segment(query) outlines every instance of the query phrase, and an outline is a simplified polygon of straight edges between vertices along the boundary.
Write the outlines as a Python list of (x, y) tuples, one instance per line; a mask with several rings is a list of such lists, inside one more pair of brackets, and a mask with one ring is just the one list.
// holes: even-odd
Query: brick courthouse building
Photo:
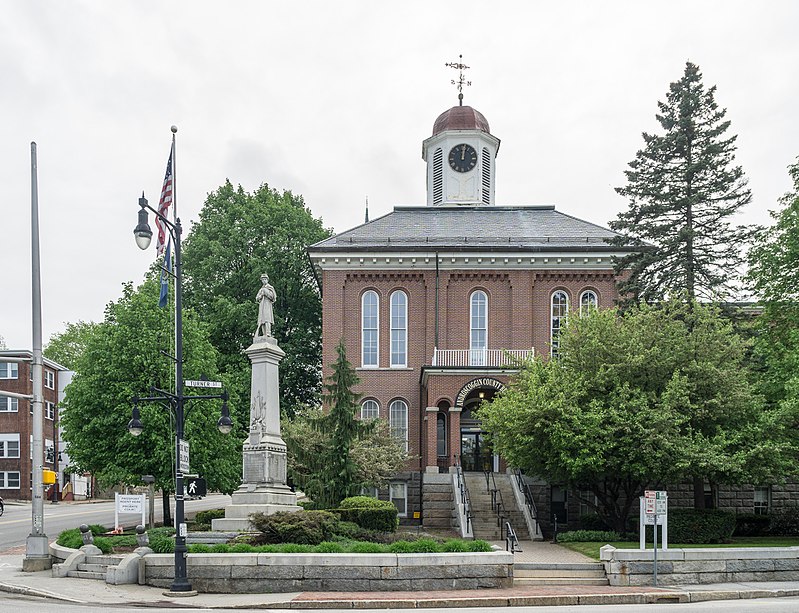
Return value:
[(432, 135), (422, 143), (427, 177), (427, 203), (422, 206), (396, 207), (393, 212), (311, 246), (308, 250), (320, 281), (323, 303), (323, 374), (328, 377), (338, 341), (343, 338), (349, 360), (358, 368), (363, 418), (380, 416), (389, 422), (393, 435), (405, 441), (412, 460), (391, 485), (388, 494), (409, 522), (422, 517), (421, 490), (425, 473), (447, 472), (458, 461), (466, 471), (506, 468), (487, 444), (473, 409), (503, 389), (514, 372), (513, 359), (557, 352), (557, 333), (566, 317), (588, 307), (611, 307), (617, 297), (611, 257), (623, 252), (605, 242), (616, 233), (556, 210), (554, 206), (499, 206), (494, 203), (496, 163), (500, 140), (491, 133), (485, 117), (470, 106), (456, 106), (442, 113), (434, 123)]

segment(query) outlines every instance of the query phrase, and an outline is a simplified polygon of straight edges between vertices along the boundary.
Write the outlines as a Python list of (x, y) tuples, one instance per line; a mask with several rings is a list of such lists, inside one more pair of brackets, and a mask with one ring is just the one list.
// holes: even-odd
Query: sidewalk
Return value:
[(676, 588), (591, 586), (552, 586), (430, 592), (314, 592), (263, 594), (200, 594), (190, 597), (169, 597), (162, 589), (146, 586), (132, 585), (112, 586), (100, 581), (52, 577), (50, 571), (27, 573), (21, 571), (24, 553), (0, 554), (0, 592), (21, 594), (80, 604), (98, 604), (113, 606), (173, 605), (215, 609), (256, 608), (291, 609), (337, 608), (418, 608), (441, 607), (486, 607), (597, 604), (646, 604), (660, 602), (695, 602), (711, 600), (799, 596), (799, 582), (746, 583), (691, 586)]

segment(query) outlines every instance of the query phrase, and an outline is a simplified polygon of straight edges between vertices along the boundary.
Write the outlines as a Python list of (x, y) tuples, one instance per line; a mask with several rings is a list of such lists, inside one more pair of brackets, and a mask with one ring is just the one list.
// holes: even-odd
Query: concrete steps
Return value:
[(124, 556), (108, 555), (100, 556), (87, 556), (85, 562), (77, 564), (77, 570), (72, 570), (67, 573), (67, 577), (86, 579), (101, 580), (105, 581), (107, 571), (109, 566), (115, 566), (119, 564)]
[(518, 563), (514, 565), (514, 586), (580, 585), (610, 585), (602, 563), (587, 563)]
[[(497, 541), (502, 539), (502, 527), (497, 525), (497, 512), (491, 507), (492, 495), (487, 489), (485, 476), (481, 473), (466, 473), (464, 477), (469, 493), (473, 518), (473, 531), (475, 538)], [(494, 479), (497, 489), (501, 494), (501, 499), (505, 507), (504, 511), (505, 521), (509, 521), (519, 537), (524, 538), (526, 534), (526, 525), (523, 514), (517, 507), (509, 476), (494, 473)]]

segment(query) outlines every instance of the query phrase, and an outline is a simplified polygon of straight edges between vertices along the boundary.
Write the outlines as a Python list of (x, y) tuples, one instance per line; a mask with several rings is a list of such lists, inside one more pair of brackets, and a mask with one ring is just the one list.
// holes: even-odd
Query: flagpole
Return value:
[(176, 195), (177, 191), (176, 187), (177, 183), (176, 178), (177, 174), (176, 169), (176, 133), (178, 129), (175, 125), (171, 125), (172, 139), (172, 174), (173, 188), (172, 200), (173, 212), (173, 222), (177, 222), (177, 199)]

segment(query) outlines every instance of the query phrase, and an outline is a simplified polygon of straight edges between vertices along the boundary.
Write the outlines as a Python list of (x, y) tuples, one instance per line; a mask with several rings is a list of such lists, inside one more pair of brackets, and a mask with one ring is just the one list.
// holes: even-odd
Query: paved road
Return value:
[[(114, 526), (114, 501), (88, 502), (61, 502), (56, 505), (46, 502), (44, 506), (44, 531), (51, 540), (55, 540), (61, 531), (76, 527), (83, 523), (104, 525), (110, 528)], [(26, 538), (32, 530), (31, 504), (16, 504), (10, 503), (5, 505), (5, 513), (0, 518), (0, 552), (25, 545)], [(196, 511), (223, 507), (230, 503), (230, 496), (213, 494), (199, 500), (187, 500), (185, 506), (187, 515), (192, 516)], [(133, 515), (123, 515), (121, 518), (123, 525), (134, 525), (139, 522)], [(160, 497), (156, 502), (155, 512), (156, 522), (161, 521), (162, 513)]]
[[(702, 613), (738, 613), (742, 611), (749, 613), (793, 613), (799, 609), (799, 598), (780, 598), (776, 599), (762, 599), (723, 601), (687, 604), (609, 605), (590, 605), (549, 607), (516, 607), (508, 609), (509, 613), (611, 613), (663, 613), (667, 612)], [(45, 600), (7, 594), (0, 594), (0, 611), (13, 611), (17, 613), (80, 613), (99, 609), (89, 608), (85, 605), (74, 605), (63, 602), (51, 602)], [(180, 608), (148, 606), (147, 611), (178, 613), (194, 613), (207, 612), (212, 609), (190, 608), (189, 598)], [(487, 607), (479, 608), (438, 608), (424, 609), (429, 613), (488, 613), (493, 610)], [(129, 613), (132, 608), (102, 605), (103, 613)], [(385, 613), (385, 609), (362, 609), (360, 613)], [(261, 613), (263, 609), (237, 609), (241, 613)], [(331, 613), (339, 613), (352, 612), (348, 609), (324, 609)], [(419, 609), (395, 609), (396, 613), (410, 613)]]

